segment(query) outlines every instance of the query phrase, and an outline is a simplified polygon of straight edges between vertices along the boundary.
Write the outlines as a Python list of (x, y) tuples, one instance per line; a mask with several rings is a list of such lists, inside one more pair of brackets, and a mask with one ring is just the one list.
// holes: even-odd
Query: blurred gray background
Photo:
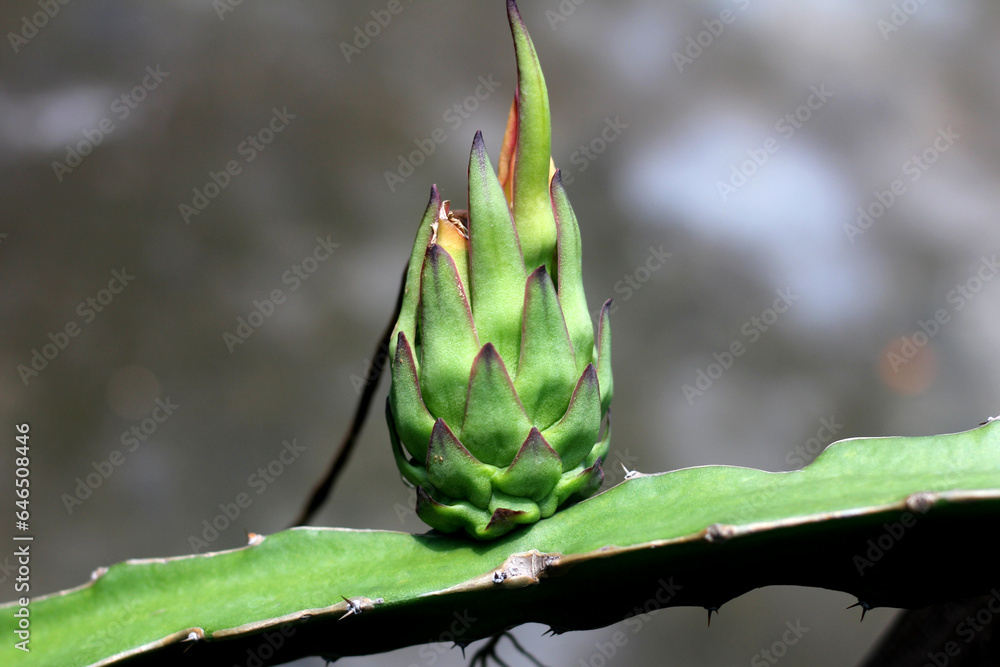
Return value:
[[(387, 2), (73, 1), (47, 18), (36, 1), (16, 0), (0, 7), (0, 180), (0, 403), (4, 489), (9, 488), (15, 422), (31, 422), (36, 593), (82, 584), (94, 569), (126, 559), (184, 554), (224, 504), (246, 491), (254, 501), (210, 548), (241, 546), (245, 529), (267, 534), (282, 529), (300, 508), (349, 420), (377, 336), (385, 324), (431, 183), (464, 209), (467, 153), (478, 128), (495, 162), (516, 78), (503, 2), (402, 2), (392, 15)], [(943, 433), (968, 429), (1000, 410), (995, 332), (1000, 330), (997, 212), (1000, 208), (1000, 9), (992, 3), (823, 1), (669, 3), (521, 0), (551, 91), (555, 163), (565, 169), (583, 234), (586, 288), (593, 309), (614, 296), (615, 427), (608, 484), (622, 480), (619, 463), (648, 472), (705, 464), (734, 464), (780, 471), (800, 467), (833, 437)], [(727, 603), (708, 629), (703, 609), (672, 609), (655, 613), (608, 664), (757, 665), (791, 622), (810, 628), (781, 658), (782, 665), (854, 665), (897, 612), (875, 609), (860, 626), (849, 595), (775, 587)], [(422, 531), (393, 463), (381, 410), (383, 386), (354, 460), (317, 524)], [(514, 632), (546, 665), (597, 665), (614, 628), (544, 639), (532, 624)], [(460, 665), (459, 652), (433, 646), (343, 661), (345, 665)], [(284, 299), (243, 342), (228, 346), (223, 337), (277, 289)], [(293, 438), (304, 451), (267, 483), (258, 476)], [(744, 351), (726, 370), (710, 364), (736, 341)], [(310, 261), (319, 238), (339, 245), (325, 261)], [(785, 313), (768, 312), (780, 290), (795, 297)], [(684, 393), (702, 374), (716, 376), (703, 394)], [(10, 575), (2, 572), (2, 599), (14, 597)], [(112, 281), (115, 270), (134, 276), (123, 289)]]

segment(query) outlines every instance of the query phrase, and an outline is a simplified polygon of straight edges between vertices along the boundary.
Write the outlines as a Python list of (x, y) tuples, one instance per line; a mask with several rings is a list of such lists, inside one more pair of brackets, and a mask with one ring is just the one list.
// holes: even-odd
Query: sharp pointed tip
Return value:
[(528, 277), (528, 281), (534, 280), (538, 281), (543, 280), (548, 276), (548, 272), (544, 264), (542, 264), (535, 269)]
[(851, 609), (855, 607), (861, 607), (862, 610), (860, 622), (863, 622), (866, 614), (872, 607), (866, 601), (858, 600), (857, 602), (847, 607), (846, 609)]
[(706, 607), (707, 613), (707, 619), (708, 627), (711, 627), (712, 614), (714, 611), (717, 615), (719, 613), (719, 609), (716, 607)]
[[(470, 159), (470, 179), (473, 165), (485, 176), (489, 164), (489, 160), (483, 136), (481, 131), (477, 130), (473, 140)], [(493, 168), (489, 167), (490, 171)]]

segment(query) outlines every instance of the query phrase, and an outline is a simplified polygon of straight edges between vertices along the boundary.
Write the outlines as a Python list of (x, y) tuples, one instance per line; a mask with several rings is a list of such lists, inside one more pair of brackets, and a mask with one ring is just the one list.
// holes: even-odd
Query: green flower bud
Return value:
[(611, 386), (609, 300), (602, 310), (596, 340), (583, 289), (580, 232), (558, 171), (551, 167), (551, 135), (547, 93), (536, 53), (513, 0), (507, 1), (518, 66), (518, 84), (500, 159), (500, 178), (493, 170), (480, 132), (474, 138), (468, 172), (469, 213), (453, 211), (434, 188), (418, 231), (407, 274), (402, 307), (390, 345), (392, 381), (386, 412), (394, 455), (403, 477), (417, 488), (417, 514), (431, 526), (447, 533), (462, 530), (479, 539), (490, 539), (552, 515), (563, 504), (595, 494), (603, 480), (602, 463), (609, 448)]

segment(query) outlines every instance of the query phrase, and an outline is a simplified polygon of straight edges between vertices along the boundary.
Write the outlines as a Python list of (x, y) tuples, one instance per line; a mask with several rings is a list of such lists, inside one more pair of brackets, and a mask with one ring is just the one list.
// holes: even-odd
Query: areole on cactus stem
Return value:
[(386, 412), (394, 456), (403, 477), (417, 488), (417, 513), (428, 525), (445, 532), (465, 531), (478, 539), (493, 539), (519, 526), (552, 516), (563, 504), (593, 495), (603, 482), (602, 464), (609, 448), (611, 388), (609, 300), (601, 311), (596, 340), (583, 289), (580, 232), (559, 174), (551, 160), (551, 125), (547, 91), (537, 55), (513, 0), (508, 0), (507, 11), (516, 53), (518, 81), (499, 160), (499, 176), (493, 170), (480, 132), (474, 136), (468, 171), (468, 213), (456, 211), (433, 189), (412, 250), (401, 310), (389, 346), (392, 379)]

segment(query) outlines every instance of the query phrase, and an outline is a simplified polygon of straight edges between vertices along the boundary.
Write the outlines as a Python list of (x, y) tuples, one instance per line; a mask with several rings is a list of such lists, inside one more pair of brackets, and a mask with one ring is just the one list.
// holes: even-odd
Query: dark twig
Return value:
[(478, 649), (471, 659), (469, 665), (471, 667), (487, 667), (489, 659), (491, 659), (502, 667), (509, 667), (497, 654), (496, 649), (499, 642), (503, 637), (507, 637), (518, 651), (535, 665), (538, 667), (546, 667), (527, 651), (510, 632), (502, 632), (492, 636), (482, 648)]
[(388, 362), (388, 352), (391, 335), (400, 313), (405, 289), (407, 271), (404, 266), (403, 276), (396, 301), (390, 321), (380, 339), (365, 379), (365, 384), (349, 428), (342, 438), (333, 462), (321, 482), (314, 487), (307, 504), (291, 526), (307, 525), (328, 498), (353, 449), (365, 423), (373, 397), (384, 368)]

